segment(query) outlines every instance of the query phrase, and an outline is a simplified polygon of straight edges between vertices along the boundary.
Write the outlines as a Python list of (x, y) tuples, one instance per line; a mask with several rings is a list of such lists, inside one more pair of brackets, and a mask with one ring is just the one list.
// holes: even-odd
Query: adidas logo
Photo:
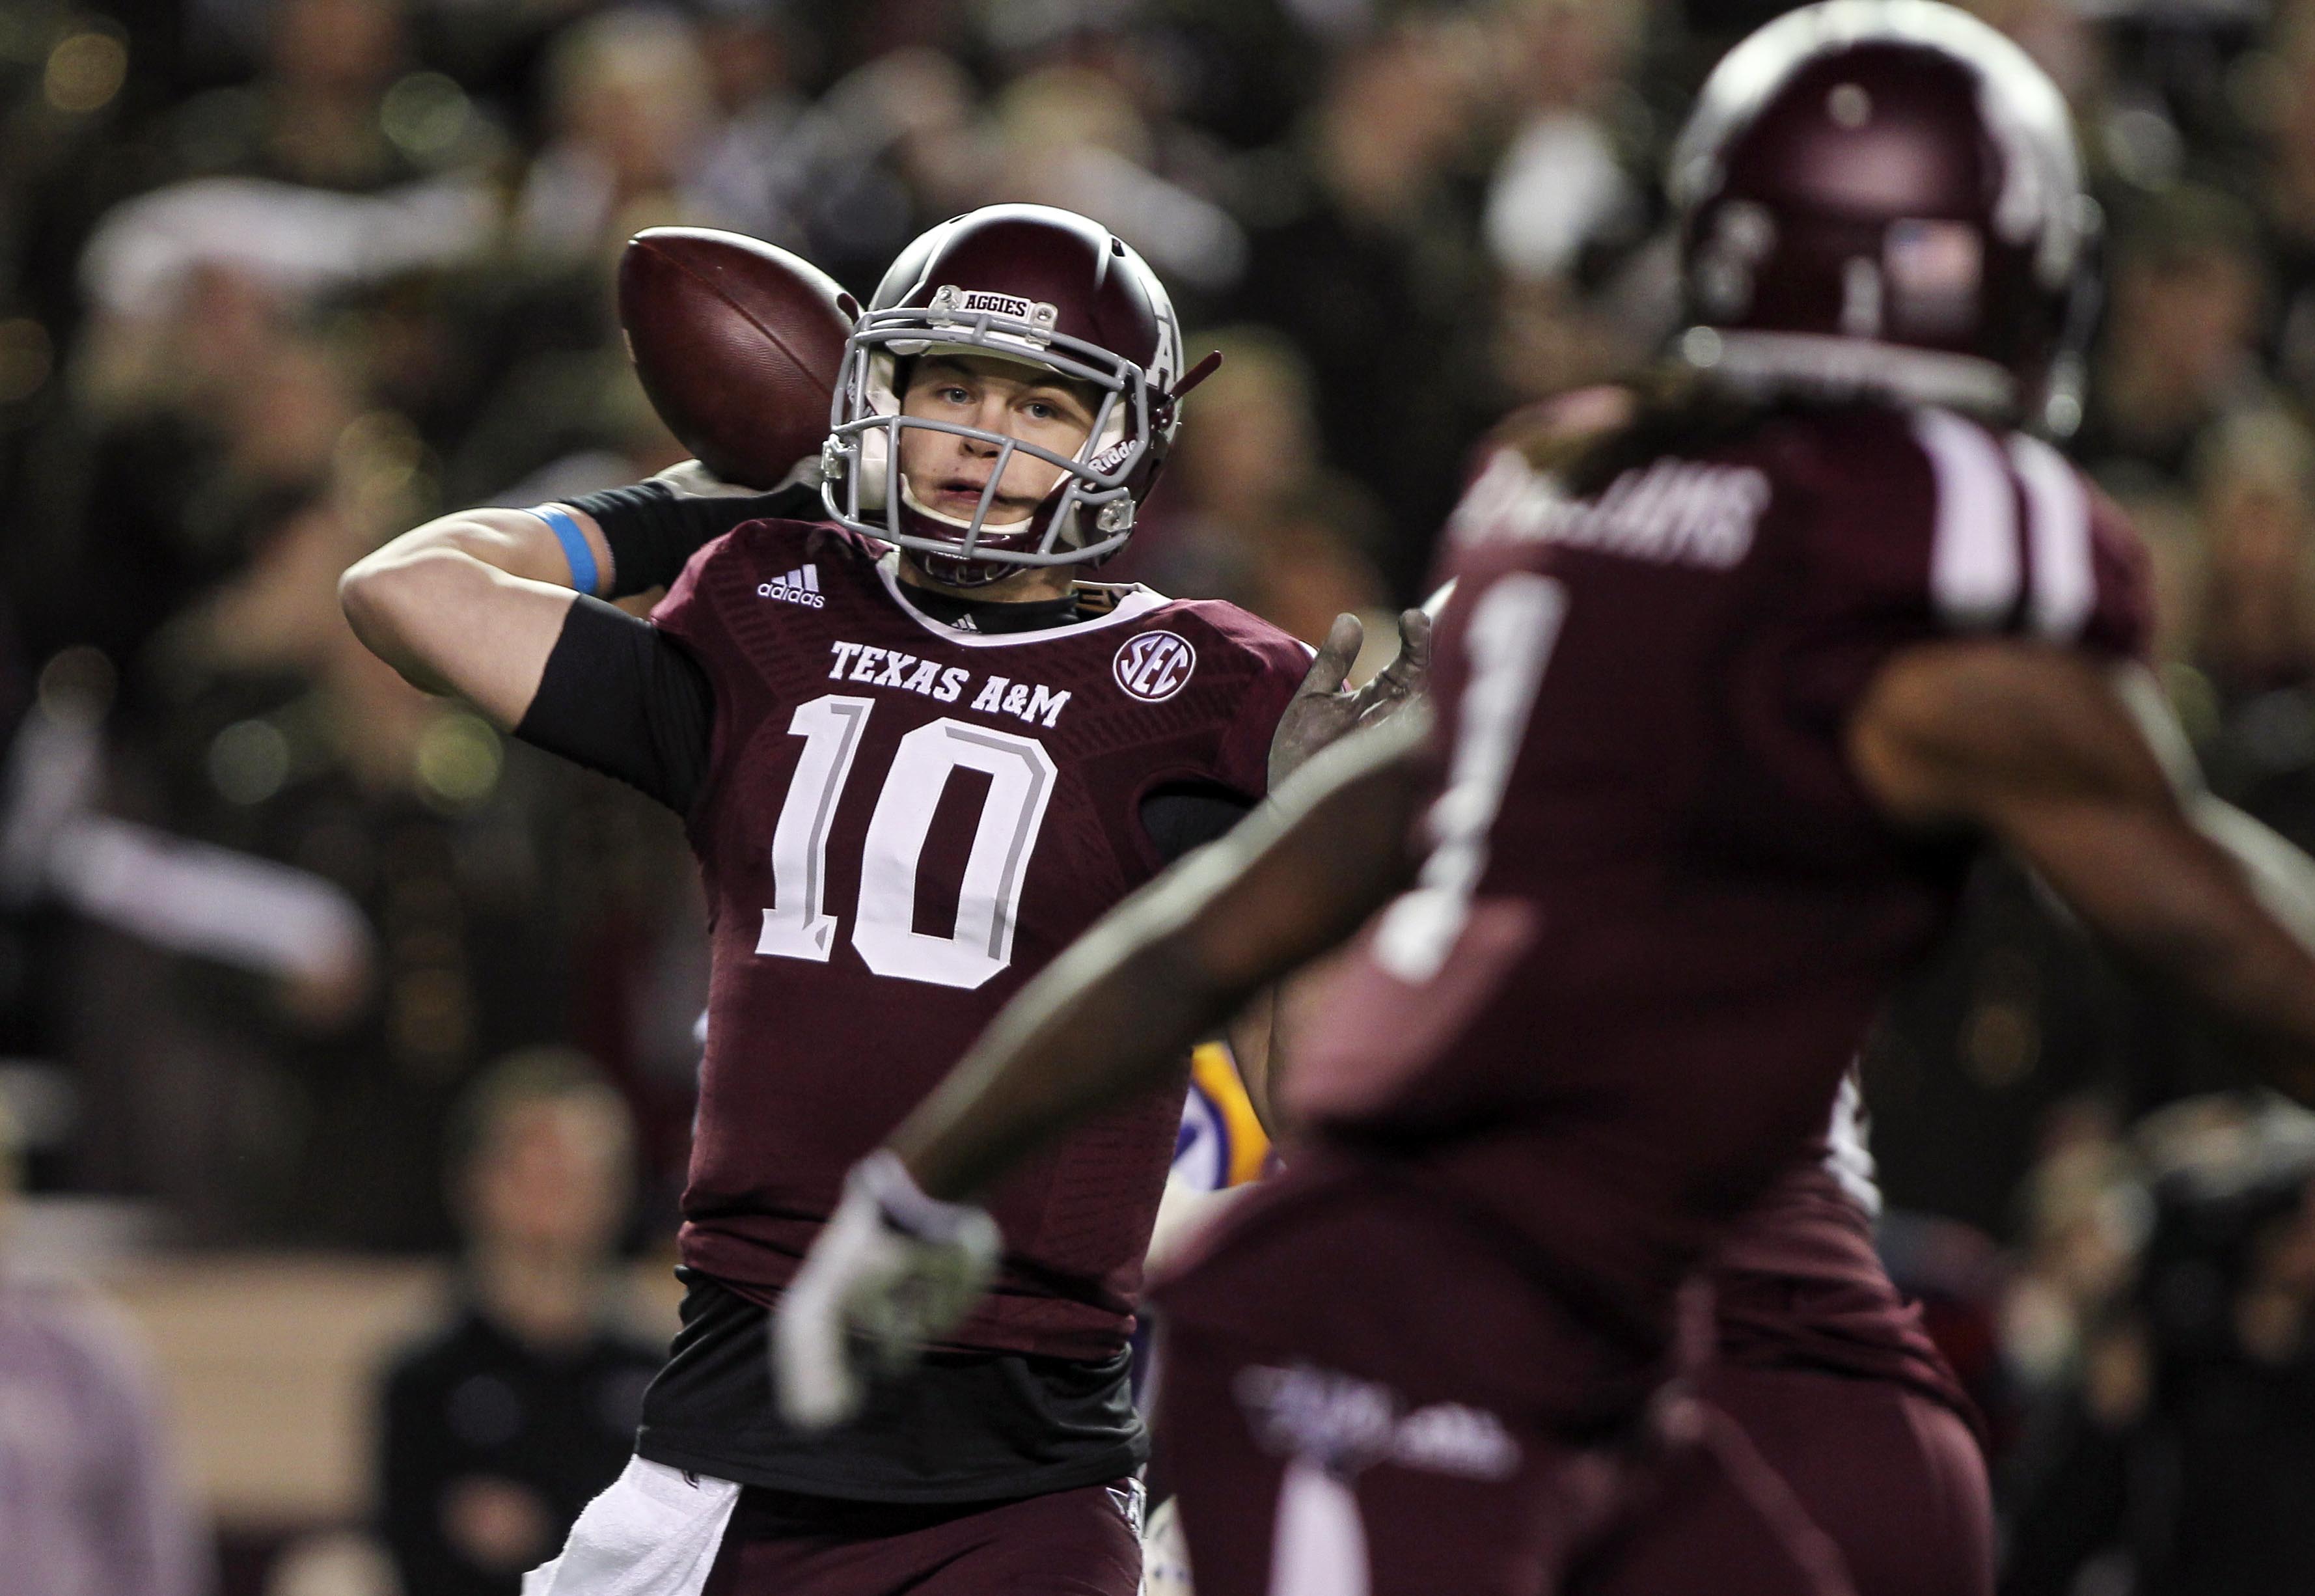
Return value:
[(823, 607), (825, 601), (815, 566), (809, 564), (760, 584), (757, 590), (759, 596), (817, 608)]
[(970, 614), (962, 614), (950, 623), (953, 630), (968, 632), (976, 632), (980, 630), (974, 623)]

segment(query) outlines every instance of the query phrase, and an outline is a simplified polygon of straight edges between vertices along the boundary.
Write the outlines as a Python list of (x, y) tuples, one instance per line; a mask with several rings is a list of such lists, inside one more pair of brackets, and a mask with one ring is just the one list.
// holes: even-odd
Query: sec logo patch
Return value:
[(1195, 666), (1195, 651), (1186, 640), (1174, 632), (1161, 630), (1140, 634), (1122, 644), (1113, 661), (1113, 676), (1119, 686), (1131, 696), (1152, 704), (1175, 696), (1187, 682)]

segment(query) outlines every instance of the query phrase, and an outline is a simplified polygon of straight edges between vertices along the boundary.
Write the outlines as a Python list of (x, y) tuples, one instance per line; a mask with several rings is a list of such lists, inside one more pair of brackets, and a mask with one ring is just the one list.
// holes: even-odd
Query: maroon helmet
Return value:
[(2083, 269), (2098, 214), (2084, 194), (2068, 110), (2053, 83), (2018, 46), (1964, 12), (1931, 0), (1826, 0), (1772, 21), (1739, 45), (1715, 68), (1674, 150), (1669, 184), (1681, 220), (1681, 266), (1690, 328), (1677, 342), (1681, 357), (1739, 386), (1884, 394), (2009, 419), (2035, 414), (2069, 430), (2068, 343), (2084, 330), (2089, 274)]
[[(1183, 376), (1183, 342), (1167, 293), (1141, 257), (1102, 226), (1070, 211), (1014, 203), (986, 208), (940, 224), (909, 244), (888, 271), (847, 343), (822, 459), (824, 503), (840, 524), (910, 552), (936, 577), (956, 585), (981, 585), (1028, 566), (1080, 563), (1108, 557), (1131, 535), (1137, 510), (1170, 448), (1179, 422), (1174, 389)], [(901, 362), (931, 351), (998, 356), (1095, 386), (1100, 393), (1091, 433), (1073, 458), (983, 429), (900, 414)], [(999, 450), (980, 504), (968, 521), (920, 504), (894, 465), (907, 428), (971, 436)], [(1016, 450), (1061, 468), (1060, 481), (1025, 521), (987, 525), (997, 486)]]

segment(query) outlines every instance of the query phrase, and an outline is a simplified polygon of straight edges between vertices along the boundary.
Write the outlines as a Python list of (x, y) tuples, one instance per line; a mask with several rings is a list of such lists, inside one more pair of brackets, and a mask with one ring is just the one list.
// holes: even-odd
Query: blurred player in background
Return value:
[[(1181, 1043), (1365, 924), (1297, 1051), (1282, 1101), (1304, 1131), (1282, 1175), (1236, 1208), (1160, 1292), (1167, 1339), (1159, 1403), (1200, 1592), (1848, 1590), (1840, 1557), (1733, 1425), (1707, 1405), (1664, 1402), (1684, 1279), (1718, 1246), (1723, 1275), (1841, 1272), (1843, 1214), (1800, 1224), (1809, 1192), (1782, 1192), (1765, 1233), (1732, 1234), (1750, 1204), (1824, 1161), (1838, 1094), (1875, 1010), (1951, 923), (1964, 871), (1988, 842), (2012, 849), (2123, 955), (2254, 1038), (2277, 1084), (2315, 1095), (2315, 865), (2196, 788), (2136, 662), (2146, 623), (2135, 541), (2053, 449), (2009, 427), (2062, 406), (2066, 332), (2076, 324), (2087, 220), (2064, 102), (2021, 51), (1962, 13), (1924, 0), (1832, 0), (1770, 23), (1715, 72), (1674, 158), (1692, 325), (1627, 412), (1578, 439), (1535, 438), (1493, 458), (1453, 519), (1444, 567), (1459, 587), (1441, 627), (1437, 734), (1388, 727), (1340, 751), (1278, 808), (1109, 918), (1016, 1006), (862, 1175), (781, 1308), (779, 1343), (843, 1357), (848, 1333), (893, 1345), (938, 1333), (976, 1192), (1067, 1124), (1149, 1081)], [(1888, 1443), (1809, 1396), (1789, 1414), (1807, 1447), (1870, 1493)], [(1966, 1436), (1877, 1390), (1876, 1423), (1913, 1423), (1926, 1479)], [(820, 1371), (801, 1354), (783, 1361), (784, 1395)], [(1797, 1235), (1831, 1249), (1814, 1260), (1773, 1245)]]
[[(1232, 607), (1082, 581), (1085, 568), (1122, 545), (1171, 444), (1189, 374), (1166, 289), (1106, 229), (1065, 211), (998, 206), (934, 228), (896, 261), (851, 337), (820, 505), (730, 498), (697, 474), (536, 512), (471, 512), (412, 531), (350, 572), (343, 593), (357, 632), (419, 686), (463, 693), (516, 734), (631, 782), (684, 816), (706, 878), (714, 952), (707, 1042), (681, 1250), (689, 1292), (670, 1362), (648, 1395), (636, 1460), (531, 1586), (552, 1593), (1132, 1592), (1138, 1583), (1141, 1425), (1129, 1397), (1127, 1343), (1147, 1242), (1181, 1121), (1183, 1045), (1170, 1078), (1071, 1137), (995, 1200), (1013, 1242), (995, 1298), (934, 1349), (928, 1376), (880, 1391), (833, 1435), (804, 1434), (774, 1411), (763, 1350), (765, 1321), (838, 1198), (845, 1170), (918, 1104), (1010, 994), (1100, 915), (1176, 856), (1226, 830), (1317, 744), (1406, 694), (1422, 661), (1422, 620), (1410, 618), (1404, 668), (1356, 694), (1336, 692), (1359, 639), (1348, 623), (1320, 655)], [(608, 603), (674, 581), (648, 623)]]

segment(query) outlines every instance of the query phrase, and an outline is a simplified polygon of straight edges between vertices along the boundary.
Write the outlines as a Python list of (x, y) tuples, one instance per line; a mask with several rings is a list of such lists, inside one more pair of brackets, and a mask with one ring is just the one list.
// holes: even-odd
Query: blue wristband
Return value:
[(597, 593), (599, 577), (598, 562), (584, 533), (570, 514), (561, 509), (550, 506), (533, 509), (529, 512), (544, 521), (555, 535), (566, 556), (573, 588), (579, 592), (591, 596)]

